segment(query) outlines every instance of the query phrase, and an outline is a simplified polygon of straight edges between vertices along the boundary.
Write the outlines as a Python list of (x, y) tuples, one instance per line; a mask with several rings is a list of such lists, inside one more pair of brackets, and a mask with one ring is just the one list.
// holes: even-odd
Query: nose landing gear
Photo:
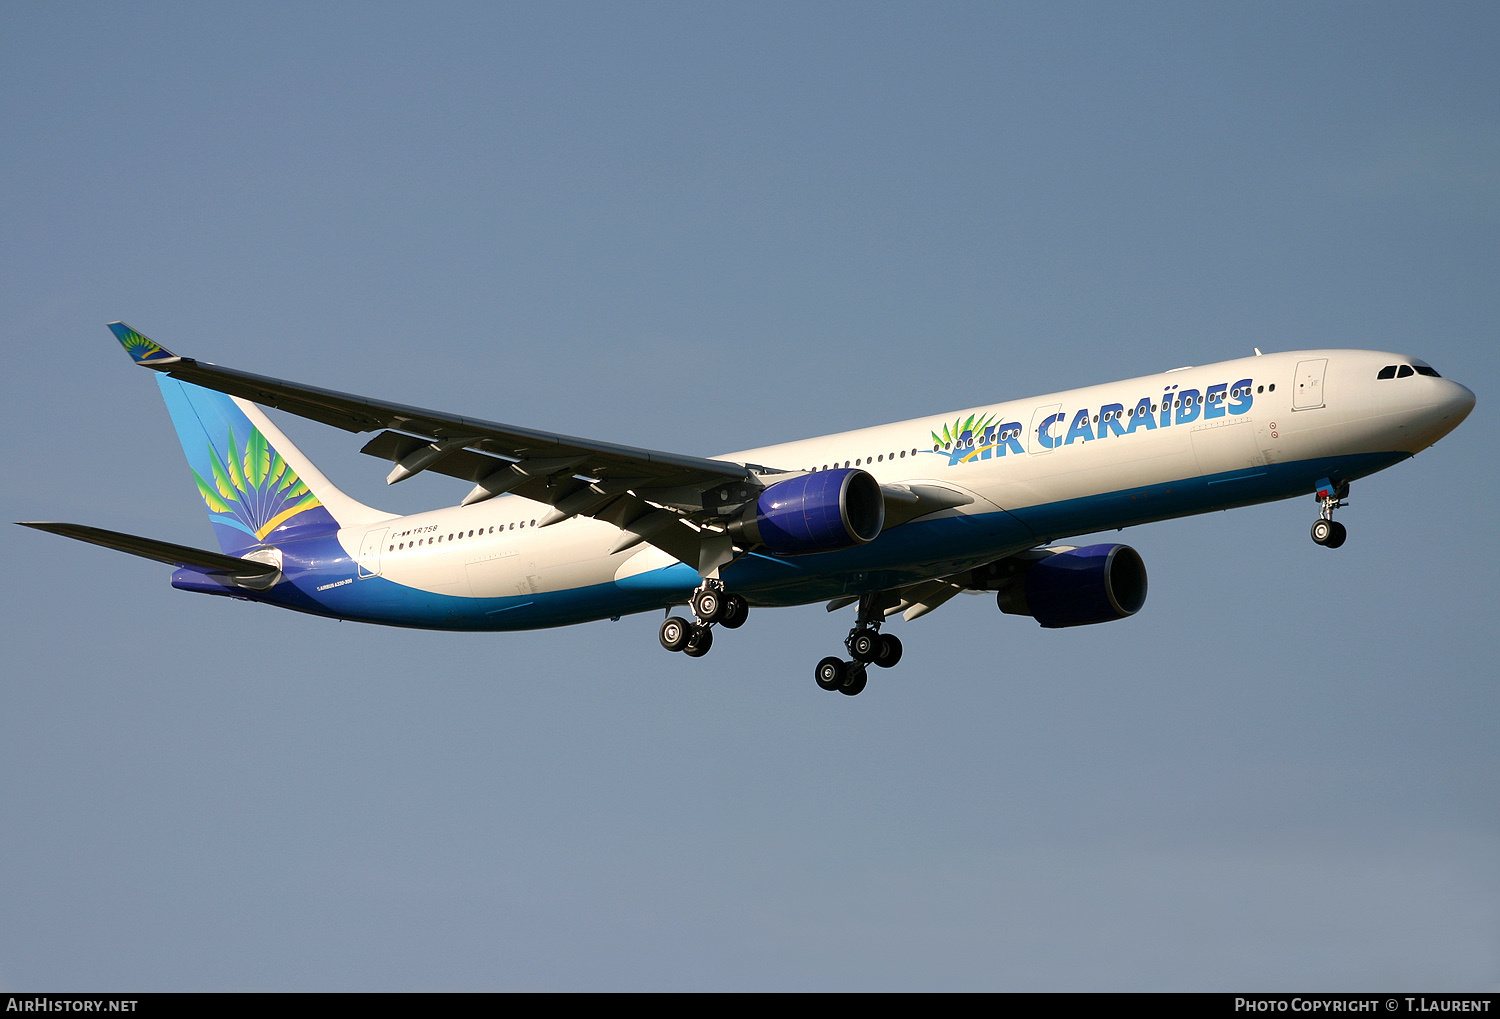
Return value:
[(1347, 540), (1347, 528), (1333, 519), (1333, 510), (1347, 506), (1346, 500), (1350, 489), (1349, 483), (1344, 481), (1336, 483), (1328, 479), (1324, 479), (1318, 483), (1315, 495), (1320, 504), (1320, 517), (1311, 527), (1311, 537), (1316, 544), (1330, 548), (1338, 548)]

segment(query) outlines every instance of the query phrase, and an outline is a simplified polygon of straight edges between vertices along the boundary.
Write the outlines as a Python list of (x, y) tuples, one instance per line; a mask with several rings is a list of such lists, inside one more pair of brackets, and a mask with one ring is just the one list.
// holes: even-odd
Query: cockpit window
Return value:
[(1429, 366), (1421, 365), (1415, 365), (1415, 369), (1418, 374), (1431, 377), (1441, 377), (1437, 371)]
[(1377, 375), (1377, 380), (1387, 380), (1395, 378), (1397, 369), (1397, 365), (1390, 365), (1382, 368)]
[(1404, 378), (1412, 376), (1415, 372), (1414, 368), (1410, 365), (1399, 365), (1397, 376), (1399, 378)]

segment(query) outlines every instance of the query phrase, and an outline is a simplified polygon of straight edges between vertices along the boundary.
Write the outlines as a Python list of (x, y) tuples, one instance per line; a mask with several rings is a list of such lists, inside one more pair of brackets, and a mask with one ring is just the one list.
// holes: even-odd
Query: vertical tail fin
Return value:
[(253, 403), (159, 374), (156, 378), (223, 552), (238, 556), (262, 547), (338, 531), (342, 527), (366, 525), (391, 516), (352, 499), (334, 486)]

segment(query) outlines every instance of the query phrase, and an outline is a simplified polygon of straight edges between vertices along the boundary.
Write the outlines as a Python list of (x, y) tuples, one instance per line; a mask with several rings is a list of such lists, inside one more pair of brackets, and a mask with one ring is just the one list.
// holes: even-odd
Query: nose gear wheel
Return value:
[(1349, 493), (1350, 487), (1348, 482), (1334, 482), (1328, 479), (1324, 479), (1318, 483), (1315, 495), (1320, 505), (1319, 519), (1314, 522), (1311, 528), (1311, 538), (1316, 544), (1329, 548), (1337, 548), (1343, 545), (1347, 538), (1347, 528), (1332, 518), (1334, 510), (1349, 505), (1345, 500)]

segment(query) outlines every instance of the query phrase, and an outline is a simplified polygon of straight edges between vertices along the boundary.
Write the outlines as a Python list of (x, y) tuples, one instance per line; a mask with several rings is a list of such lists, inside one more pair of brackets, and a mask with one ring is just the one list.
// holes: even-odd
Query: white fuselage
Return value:
[[(1402, 355), (1353, 350), (1310, 350), (1257, 356), (726, 454), (721, 459), (795, 473), (858, 465), (886, 486), (920, 483), (955, 490), (973, 501), (932, 515), (928, 522), (972, 520), (973, 562), (1077, 533), (1311, 492), (1321, 471), (1342, 471), (1345, 480), (1370, 473), (1428, 446), (1457, 425), (1473, 406), (1473, 393), (1449, 380), (1421, 374), (1379, 380), (1384, 366), (1422, 364)], [(376, 577), (415, 592), (469, 599), (514, 599), (609, 585), (671, 568), (677, 561), (648, 544), (610, 554), (621, 532), (610, 524), (582, 516), (538, 528), (548, 507), (519, 497), (503, 496), (473, 506), (438, 509), (339, 533), (339, 543), (359, 566), (351, 584)], [(935, 529), (927, 542), (899, 539), (917, 521), (891, 528), (851, 558), (827, 560), (836, 571), (920, 577), (963, 560)], [(801, 587), (776, 579), (773, 604), (826, 597), (829, 585), (809, 582)], [(680, 602), (679, 582), (664, 586), (655, 603)], [(591, 610), (594, 618), (614, 613), (602, 602)], [(1203, 480), (1186, 503), (1184, 483)]]

